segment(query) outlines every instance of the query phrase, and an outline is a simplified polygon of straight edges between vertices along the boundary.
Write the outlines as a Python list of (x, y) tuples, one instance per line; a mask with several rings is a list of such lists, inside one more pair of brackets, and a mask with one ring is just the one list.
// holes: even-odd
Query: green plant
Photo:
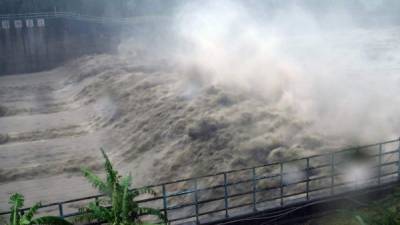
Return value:
[(400, 197), (400, 190), (396, 190), (393, 194), (386, 198), (376, 202), (369, 205), (368, 209), (363, 211), (357, 211), (353, 214), (355, 214), (355, 218), (359, 225), (400, 225), (400, 209), (399, 205)]
[(383, 209), (376, 210), (374, 213), (361, 213), (355, 216), (355, 218), (360, 225), (400, 225), (400, 221), (399, 212), (397, 209), (387, 208)]
[(89, 205), (81, 210), (83, 214), (82, 219), (86, 219), (90, 221), (95, 220), (109, 223), (113, 225), (131, 225), (144, 224), (140, 217), (147, 215), (152, 215), (156, 216), (163, 221), (167, 220), (160, 211), (152, 208), (141, 207), (134, 199), (143, 194), (149, 194), (153, 195), (157, 194), (151, 189), (147, 188), (129, 190), (132, 180), (131, 175), (125, 177), (121, 177), (116, 170), (115, 171), (108, 157), (103, 149), (100, 149), (105, 160), (105, 164), (104, 165), (107, 179), (103, 180), (97, 176), (91, 171), (85, 168), (82, 169), (84, 175), (90, 183), (102, 193), (105, 195), (105, 200), (99, 200), (89, 203)]
[(367, 225), (363, 218), (359, 215), (356, 215), (355, 218), (357, 222), (361, 225)]
[(41, 205), (41, 203), (37, 203), (32, 207), (29, 209), (27, 213), (23, 214), (22, 215), (22, 210), (21, 210), (24, 205), (24, 196), (18, 193), (14, 193), (16, 194), (11, 195), (9, 202), (11, 206), (11, 213), (10, 218), (9, 225), (72, 225), (71, 223), (59, 217), (49, 216), (40, 217), (35, 219), (33, 218), (34, 216), (37, 212)]

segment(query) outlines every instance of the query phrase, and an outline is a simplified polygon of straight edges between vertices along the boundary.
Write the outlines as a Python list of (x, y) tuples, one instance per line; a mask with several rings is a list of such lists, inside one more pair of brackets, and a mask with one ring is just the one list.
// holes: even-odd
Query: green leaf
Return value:
[(141, 195), (145, 194), (149, 194), (153, 196), (156, 196), (157, 194), (154, 190), (150, 188), (144, 187), (145, 188), (141, 188), (132, 190), (133, 199), (134, 198), (135, 198)]
[(104, 164), (107, 175), (107, 183), (109, 184), (113, 184), (117, 182), (118, 176), (117, 172), (114, 170), (112, 165), (110, 161), (103, 148), (101, 148), (101, 151), (103, 156), (105, 160), (105, 164)]
[(163, 213), (159, 210), (151, 208), (143, 207), (139, 207), (138, 210), (138, 215), (141, 216), (148, 215), (152, 215), (156, 216), (164, 222), (166, 222), (167, 219)]
[(41, 204), (42, 203), (37, 203), (32, 207), (30, 208), (28, 212), (24, 215), (22, 219), (27, 221), (31, 221), (33, 217), (36, 213), (39, 208), (40, 208)]
[(89, 211), (97, 220), (104, 221), (109, 221), (113, 218), (112, 214), (111, 209), (106, 207), (100, 206), (93, 202), (91, 203), (90, 203), (87, 209), (88, 209), (88, 213)]
[(89, 169), (83, 168), (81, 169), (86, 179), (96, 188), (101, 192), (107, 194), (111, 191), (107, 185), (107, 184), (102, 181), (101, 178), (96, 175), (91, 171)]
[(96, 219), (96, 218), (92, 212), (87, 209), (89, 208), (79, 208), (79, 213), (80, 215), (74, 217), (74, 222), (76, 222), (80, 224), (83, 222), (91, 222)]
[(357, 221), (360, 225), (367, 225), (364, 220), (363, 220), (361, 216), (358, 215), (356, 216), (355, 217)]
[(14, 193), (11, 197), (10, 196), (9, 203), (11, 206), (10, 224), (13, 225), (19, 225), (20, 221), (20, 209), (23, 207), (24, 203), (24, 196), (18, 193)]
[(47, 217), (42, 217), (32, 220), (31, 224), (34, 225), (71, 225), (73, 224), (69, 222), (63, 219), (63, 218), (51, 216), (45, 216)]
[(156, 195), (156, 192), (149, 188), (136, 189), (132, 191), (129, 190), (132, 180), (132, 175), (122, 178), (118, 175), (118, 171), (114, 170), (111, 162), (103, 149), (101, 151), (105, 161), (104, 165), (106, 174), (107, 176), (106, 181), (103, 181), (87, 169), (83, 169), (86, 178), (96, 187), (102, 192), (108, 194), (104, 197), (108, 199), (107, 204), (100, 206), (98, 201), (96, 202), (91, 202), (86, 208), (79, 210), (84, 214), (80, 217), (85, 217), (90, 219), (94, 219), (98, 221), (103, 221), (113, 225), (137, 225), (138, 221), (141, 225), (140, 216), (149, 215), (154, 215), (164, 221), (167, 221), (166, 217), (158, 210), (150, 208), (139, 208), (138, 203), (134, 199), (142, 194), (147, 194)]
[(121, 180), (121, 184), (120, 184), (123, 188), (124, 190), (126, 186), (129, 190), (129, 186), (130, 188), (132, 181), (132, 177), (130, 173), (129, 175), (125, 177), (122, 179)]
[(123, 195), (122, 202), (122, 216), (124, 221), (127, 221), (129, 217), (130, 204), (131, 200), (129, 197), (129, 192), (128, 187), (129, 187), (128, 185), (124, 185)]
[(13, 208), (18, 209), (22, 208), (24, 204), (24, 196), (22, 194), (18, 193), (13, 193), (15, 194), (11, 195), (9, 202), (9, 204), (11, 204)]

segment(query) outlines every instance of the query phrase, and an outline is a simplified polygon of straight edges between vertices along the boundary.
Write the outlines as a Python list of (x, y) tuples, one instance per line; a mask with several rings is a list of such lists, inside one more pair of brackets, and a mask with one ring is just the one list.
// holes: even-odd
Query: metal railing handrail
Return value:
[[(389, 144), (396, 143), (400, 144), (400, 140), (396, 139), (379, 143), (361, 146), (357, 146), (327, 153), (312, 155), (305, 157), (278, 162), (273, 162), (266, 164), (221, 172), (189, 178), (185, 178), (154, 185), (146, 186), (149, 188), (161, 188), (162, 193), (154, 197), (139, 200), (138, 203), (150, 203), (162, 200), (162, 206), (158, 207), (168, 215), (174, 215), (174, 211), (190, 207), (194, 207), (194, 212), (187, 213), (183, 216), (176, 218), (169, 218), (169, 222), (178, 222), (193, 218), (198, 225), (201, 221), (199, 217), (225, 211), (225, 218), (231, 217), (230, 210), (236, 208), (252, 206), (254, 212), (258, 212), (257, 205), (262, 202), (279, 201), (279, 207), (284, 207), (289, 198), (295, 197), (301, 195), (305, 203), (311, 199), (311, 195), (315, 192), (322, 191), (329, 191), (329, 194), (325, 194), (324, 197), (334, 196), (337, 186), (348, 184), (354, 184), (358, 185), (357, 181), (337, 181), (336, 178), (345, 175), (347, 174), (336, 169), (345, 162), (336, 156), (347, 151), (370, 151), (373, 146), (378, 153), (368, 154), (372, 158), (377, 158), (378, 164), (368, 167), (378, 174), (363, 181), (364, 183), (372, 181), (376, 182), (378, 186), (386, 182), (384, 178), (390, 176), (395, 176), (397, 180), (400, 178), (400, 145), (394, 150), (384, 151), (383, 147)], [(68, 217), (79, 215), (79, 212), (64, 214), (63, 208), (66, 204), (82, 202), (88, 200), (104, 197), (104, 195), (95, 195), (86, 197), (42, 205), (41, 208), (46, 208), (58, 206), (59, 216)], [(222, 209), (200, 212), (201, 205), (217, 201), (224, 201)], [(205, 178), (223, 178), (223, 183), (199, 187), (199, 181)], [(233, 198), (245, 196), (250, 197), (251, 194), (251, 202), (232, 207), (230, 203)], [(307, 165), (300, 169), (285, 171), (284, 165), (305, 161)], [(245, 171), (252, 172), (247, 176), (238, 180), (230, 181), (228, 177), (230, 174)], [(201, 193), (208, 191), (214, 191), (219, 189), (223, 189), (223, 196), (217, 196), (213, 195), (207, 199), (201, 198)], [(185, 182), (193, 185), (189, 188), (181, 188), (176, 191), (167, 191), (168, 186)], [(261, 200), (257, 198), (257, 194), (262, 194), (273, 190), (278, 191), (280, 194), (274, 197)], [(178, 202), (172, 205), (168, 202), (173, 198), (183, 197), (188, 196), (194, 199), (190, 202)], [(264, 172), (261, 174), (257, 173), (257, 169), (273, 167), (279, 171), (272, 174)], [(324, 163), (313, 166), (311, 160), (322, 157), (331, 162), (329, 163)], [(296, 186), (305, 185), (305, 190), (285, 192), (285, 188)], [(232, 189), (244, 184), (250, 185), (252, 187), (232, 194)], [(257, 185), (261, 180), (272, 181), (270, 186), (261, 188)], [(310, 175), (310, 171), (326, 169), (330, 172), (325, 172), (316, 176)], [(382, 168), (395, 165), (396, 171), (385, 172)], [(296, 176), (300, 176), (301, 179), (294, 179), (294, 181), (285, 182), (285, 177)], [(388, 162), (383, 159), (391, 154), (391, 158), (397, 154), (396, 160)], [(311, 187), (313, 182), (321, 182), (325, 184), (314, 187)], [(0, 216), (9, 214), (11, 212), (1, 212)], [(30, 209), (24, 208), (23, 211)]]
[(170, 18), (166, 16), (144, 16), (122, 17), (105, 17), (97, 16), (82, 14), (74, 12), (60, 12), (56, 11), (54, 12), (31, 13), (15, 14), (4, 14), (0, 15), (0, 20), (15, 20), (26, 19), (49, 18), (60, 18), (73, 19), (77, 20), (94, 22), (101, 23), (116, 23), (125, 24), (142, 22), (151, 21), (155, 21), (166, 20)]

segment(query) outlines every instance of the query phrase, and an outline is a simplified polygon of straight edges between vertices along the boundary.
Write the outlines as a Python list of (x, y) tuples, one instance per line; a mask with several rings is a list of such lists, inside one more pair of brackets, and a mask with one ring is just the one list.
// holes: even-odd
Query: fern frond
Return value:
[(127, 221), (129, 217), (130, 210), (132, 209), (130, 204), (131, 202), (129, 190), (128, 188), (129, 186), (125, 184), (124, 187), (122, 201), (122, 214), (123, 220)]
[(32, 206), (29, 210), (23, 217), (22, 219), (24, 220), (24, 219), (28, 221), (32, 220), (33, 217), (36, 213), (40, 207), (41, 205), (40, 201), (39, 203), (36, 203), (33, 207)]
[(103, 148), (101, 148), (101, 151), (103, 156), (105, 160), (105, 164), (104, 164), (107, 175), (107, 181), (109, 185), (112, 184), (116, 183), (118, 178), (118, 174), (117, 171), (114, 170), (111, 162), (108, 157)]
[(10, 196), (9, 203), (12, 207), (19, 210), (19, 209), (23, 207), (24, 203), (24, 196), (22, 194), (18, 193), (14, 193), (14, 194)]
[(113, 218), (112, 212), (109, 208), (97, 205), (95, 202), (91, 202), (88, 206), (87, 208), (87, 212), (91, 213), (94, 217), (95, 218), (100, 221), (111, 221), (109, 220)]
[(123, 187), (123, 190), (126, 186), (129, 190), (130, 185), (131, 187), (132, 180), (132, 176), (130, 173), (129, 175), (121, 179), (120, 185)]
[(145, 188), (140, 188), (132, 190), (132, 197), (135, 198), (141, 195), (145, 194), (149, 194), (153, 196), (156, 196), (157, 194), (154, 190), (150, 188), (144, 187)]
[(96, 188), (101, 192), (107, 194), (111, 191), (110, 190), (106, 183), (103, 182), (101, 178), (94, 174), (93, 172), (86, 168), (82, 168), (81, 170), (83, 173), (85, 178)]
[(143, 207), (139, 207), (137, 211), (137, 212), (139, 216), (150, 215), (156, 216), (161, 220), (164, 222), (168, 221), (167, 220), (166, 216), (159, 210), (153, 208)]
[(11, 206), (10, 224), (12, 225), (16, 225), (19, 224), (20, 220), (20, 214), (19, 210), (23, 207), (24, 203), (24, 196), (18, 193), (14, 193), (14, 194), (10, 196), (9, 203)]
[(105, 205), (108, 207), (99, 206), (98, 201), (90, 203), (88, 207), (81, 211), (86, 218), (92, 219), (96, 219), (97, 222), (106, 222), (115, 225), (134, 225), (141, 224), (140, 216), (149, 215), (153, 215), (159, 217), (162, 221), (166, 221), (166, 217), (158, 210), (150, 208), (139, 208), (138, 204), (135, 200), (135, 198), (142, 194), (149, 194), (155, 196), (156, 192), (149, 188), (142, 188), (131, 191), (129, 189), (132, 182), (132, 175), (122, 178), (118, 175), (118, 171), (114, 170), (112, 164), (103, 148), (101, 151), (105, 161), (104, 165), (106, 174), (107, 176), (106, 181), (103, 181), (91, 172), (88, 170), (83, 170), (86, 178), (96, 187), (103, 192), (107, 194), (105, 197), (108, 201)]
[(78, 209), (79, 215), (73, 217), (73, 221), (76, 223), (89, 222), (89, 223), (93, 221), (95, 219), (92, 213), (87, 210), (87, 208), (80, 208)]

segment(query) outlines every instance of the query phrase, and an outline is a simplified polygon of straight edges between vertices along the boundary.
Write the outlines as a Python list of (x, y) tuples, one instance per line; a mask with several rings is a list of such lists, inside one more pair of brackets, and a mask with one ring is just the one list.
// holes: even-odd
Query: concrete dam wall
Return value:
[(0, 75), (37, 72), (53, 68), (71, 59), (87, 54), (104, 53), (113, 51), (120, 41), (119, 35), (121, 26), (115, 23), (113, 24), (100, 23), (93, 21), (85, 21), (71, 18), (59, 17), (21, 17), (1, 16), (0, 21)]

